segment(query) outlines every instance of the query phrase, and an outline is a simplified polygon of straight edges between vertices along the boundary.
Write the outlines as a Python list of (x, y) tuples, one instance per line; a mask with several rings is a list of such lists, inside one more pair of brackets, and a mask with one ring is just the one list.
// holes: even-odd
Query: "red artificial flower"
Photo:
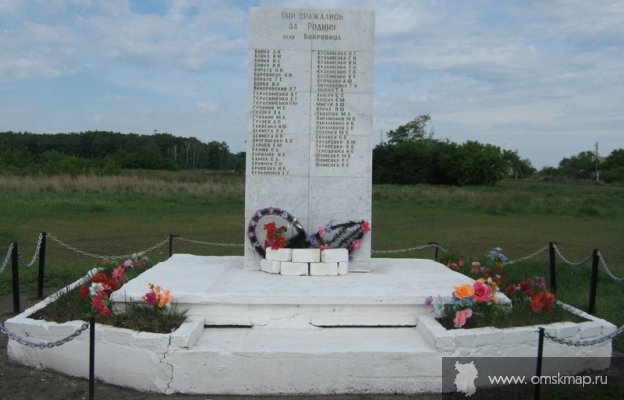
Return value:
[(103, 307), (97, 310), (97, 312), (101, 315), (106, 316), (110, 316), (112, 313), (111, 309), (107, 307)]
[(533, 312), (548, 311), (548, 312), (552, 311), (554, 307), (554, 303), (555, 295), (551, 292), (547, 291), (543, 291), (536, 295), (531, 302), (530, 306)]
[(104, 284), (107, 283), (108, 279), (109, 279), (105, 272), (100, 272), (94, 276), (91, 281), (93, 283), (100, 283)]
[(516, 293), (516, 286), (512, 284), (512, 285), (507, 286), (506, 290), (505, 288), (505, 293), (508, 295), (512, 295)]
[(89, 286), (83, 285), (82, 285), (79, 290), (79, 294), (82, 299), (88, 298), (90, 294), (90, 290)]
[(503, 272), (504, 270), (504, 266), (502, 264), (498, 263), (495, 267), (498, 272)]
[(492, 269), (488, 268), (487, 267), (484, 271), (485, 274), (487, 275), (491, 275), (492, 273)]
[(287, 243), (283, 236), (279, 235), (276, 240), (275, 239), (271, 245), (271, 249), (275, 250), (286, 247)]
[(362, 223), (361, 226), (363, 233), (363, 234), (367, 234), (368, 233), (372, 230), (368, 221), (366, 221)]
[(519, 284), (520, 289), (524, 292), (530, 288), (530, 283), (527, 281), (521, 281)]
[(536, 295), (532, 289), (528, 289), (522, 292), (524, 296), (531, 298), (534, 298)]

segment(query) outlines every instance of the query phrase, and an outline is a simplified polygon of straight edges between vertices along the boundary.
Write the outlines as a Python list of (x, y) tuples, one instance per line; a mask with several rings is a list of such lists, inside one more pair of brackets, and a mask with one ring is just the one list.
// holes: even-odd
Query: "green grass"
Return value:
[[(30, 260), (38, 233), (45, 231), (80, 249), (103, 255), (129, 254), (150, 247), (174, 233), (187, 238), (220, 243), (244, 243), (244, 177), (197, 171), (164, 172), (158, 171), (134, 171), (115, 177), (22, 177), (0, 176), (0, 256), (4, 257), (10, 241), (18, 241), (24, 260)], [(373, 187), (373, 249), (400, 249), (437, 241), (447, 250), (479, 260), (493, 247), (500, 246), (511, 260), (524, 257), (554, 241), (558, 243), (565, 256), (574, 261), (586, 257), (594, 247), (600, 249), (614, 273), (624, 277), (624, 206), (624, 186), (558, 184), (524, 181), (506, 181), (491, 187), (466, 187), (377, 185)], [(101, 261), (69, 252), (48, 239), (46, 285), (51, 290), (62, 287), (83, 274)], [(590, 264), (572, 268), (558, 260), (558, 298), (586, 310), (589, 290)], [(624, 324), (623, 283), (615, 283), (600, 269), (597, 314), (619, 326)], [(508, 267), (508, 274), (517, 274), (517, 281), (540, 273), (547, 277), (548, 257), (546, 251), (529, 261)], [(242, 248), (211, 247), (175, 241), (175, 252), (217, 255), (242, 255)], [(22, 290), (33, 293), (36, 285), (36, 266), (32, 269), (20, 269)], [(398, 257), (433, 258), (433, 249), (392, 255)], [(0, 294), (10, 293), (10, 271), (0, 275)], [(148, 254), (154, 262), (167, 259), (168, 247), (164, 246)], [(624, 337), (616, 339), (616, 347), (624, 351)]]

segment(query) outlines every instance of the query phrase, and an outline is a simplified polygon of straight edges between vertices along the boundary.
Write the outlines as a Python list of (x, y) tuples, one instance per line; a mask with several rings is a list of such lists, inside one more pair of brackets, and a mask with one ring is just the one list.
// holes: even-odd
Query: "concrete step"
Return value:
[(419, 315), (424, 312), (423, 304), (427, 296), (450, 297), (453, 285), (472, 282), (469, 278), (431, 260), (415, 259), (371, 259), (371, 273), (351, 273), (345, 276), (285, 276), (256, 271), (244, 270), (242, 257), (207, 257), (177, 254), (140, 275), (111, 296), (112, 301), (119, 305), (129, 301), (140, 301), (147, 288), (148, 283), (158, 284), (172, 291), (172, 299), (180, 307), (188, 310), (188, 315), (204, 317), (207, 325), (268, 325), (273, 320), (295, 318), (304, 325), (325, 326), (415, 326)]
[(173, 366), (173, 378), (168, 387), (170, 392), (253, 395), (301, 394), (368, 393), (422, 393), (441, 392), (441, 355), (427, 344), (414, 328), (347, 328), (281, 329), (255, 327), (251, 328), (206, 328), (197, 343), (189, 349), (171, 348), (166, 357), (166, 361)]

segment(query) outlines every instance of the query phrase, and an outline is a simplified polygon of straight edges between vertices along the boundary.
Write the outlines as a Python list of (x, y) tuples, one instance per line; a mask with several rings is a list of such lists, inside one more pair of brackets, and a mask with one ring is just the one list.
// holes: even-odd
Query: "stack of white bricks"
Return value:
[(261, 270), (268, 273), (295, 276), (331, 276), (344, 275), (348, 274), (349, 268), (349, 255), (347, 249), (327, 249), (323, 250), (315, 249), (289, 249), (285, 248), (274, 250), (267, 248), (265, 259), (261, 261)]

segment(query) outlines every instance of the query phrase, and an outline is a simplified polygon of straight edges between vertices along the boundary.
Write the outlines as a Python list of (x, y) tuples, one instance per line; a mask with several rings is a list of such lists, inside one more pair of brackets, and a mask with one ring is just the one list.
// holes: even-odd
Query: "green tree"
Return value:
[(624, 182), (624, 149), (616, 149), (608, 156), (602, 166), (603, 178), (606, 182)]
[(389, 143), (393, 144), (422, 139), (431, 139), (434, 134), (433, 128), (427, 131), (426, 126), (430, 122), (431, 118), (429, 114), (424, 114), (418, 116), (408, 123), (388, 132), (387, 134)]
[(570, 178), (579, 179), (591, 179), (595, 171), (595, 156), (593, 152), (589, 151), (579, 152), (577, 155), (568, 158), (564, 158), (559, 164), (559, 169), (562, 175)]

